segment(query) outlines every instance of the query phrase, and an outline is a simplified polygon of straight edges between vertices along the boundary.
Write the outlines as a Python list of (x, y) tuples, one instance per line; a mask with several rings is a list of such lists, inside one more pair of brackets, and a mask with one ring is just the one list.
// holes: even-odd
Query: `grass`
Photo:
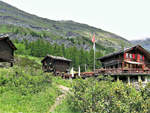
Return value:
[[(61, 94), (62, 94), (60, 90), (58, 89), (58, 85), (63, 85), (69, 87), (71, 87), (71, 81), (62, 79), (59, 77), (55, 77), (50, 73), (43, 73), (40, 67), (41, 65), (40, 60), (41, 62), (41, 58), (31, 57), (32, 56), (16, 55), (17, 59), (19, 59), (19, 63), (17, 60), (13, 68), (0, 68), (0, 113), (47, 113), (50, 108), (54, 103), (57, 97)], [(42, 82), (41, 79), (46, 80), (48, 83), (47, 79), (48, 78), (42, 78), (45, 76), (49, 76), (51, 79), (51, 84)], [(38, 66), (32, 66), (28, 68), (27, 66), (30, 65), (30, 61), (32, 61), (32, 64)], [(19, 86), (16, 86), (16, 83), (19, 84)], [(35, 67), (39, 67), (37, 69), (33, 68)], [(29, 60), (28, 61), (28, 62), (25, 61)], [(37, 92), (34, 91), (39, 91)]]
[(63, 100), (61, 104), (58, 106), (56, 108), (54, 112), (55, 113), (80, 113), (80, 111), (74, 111), (70, 109), (68, 103), (67, 104), (67, 99)]
[(44, 57), (41, 58), (32, 56), (26, 55), (15, 55), (15, 57), (24, 58), (26, 58), (30, 60), (33, 60), (40, 65), (41, 65), (41, 61), (43, 58)]
[[(46, 91), (43, 91), (37, 94), (34, 95), (30, 94), (32, 95), (23, 96), (21, 95), (17, 92), (12, 91), (8, 91), (4, 93), (0, 94), (0, 109), (0, 113), (20, 113), (18, 112), (27, 113), (46, 113), (53, 104), (54, 104), (56, 97), (58, 97), (61, 93), (57, 87), (59, 85), (63, 85), (68, 87), (72, 87), (68, 84), (70, 84), (70, 81), (68, 80), (64, 80), (59, 77), (52, 77), (52, 82), (53, 80), (52, 86), (47, 86)], [(69, 111), (68, 113), (71, 113), (68, 109), (66, 105), (65, 111)], [(58, 111), (61, 110), (58, 106)], [(64, 113), (62, 112), (57, 112), (60, 113)]]
[(23, 96), (18, 93), (13, 91), (9, 91), (2, 94), (0, 94), (0, 105), (1, 103), (0, 112), (3, 113), (20, 113), (18, 112), (27, 113), (46, 113), (51, 105), (54, 104), (55, 99), (58, 95), (58, 91), (57, 91), (58, 89), (53, 86), (53, 88), (49, 87), (48, 87), (46, 91), (38, 93), (38, 94), (33, 95)]
[(57, 85), (61, 85), (71, 88), (72, 87), (72, 83), (76, 80), (69, 79), (71, 80), (66, 79), (62, 79), (62, 78), (58, 76), (56, 77), (52, 77), (52, 81), (54, 81), (53, 84)]

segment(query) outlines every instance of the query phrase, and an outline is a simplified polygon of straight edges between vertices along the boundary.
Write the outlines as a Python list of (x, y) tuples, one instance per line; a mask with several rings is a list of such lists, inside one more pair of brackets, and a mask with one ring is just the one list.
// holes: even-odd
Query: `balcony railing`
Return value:
[(142, 70), (144, 69), (132, 68), (128, 68), (124, 69), (120, 68), (110, 69), (106, 69), (100, 68), (102, 69), (97, 69), (96, 72), (100, 74), (104, 74), (113, 75), (126, 74), (150, 74), (150, 69), (146, 69)]

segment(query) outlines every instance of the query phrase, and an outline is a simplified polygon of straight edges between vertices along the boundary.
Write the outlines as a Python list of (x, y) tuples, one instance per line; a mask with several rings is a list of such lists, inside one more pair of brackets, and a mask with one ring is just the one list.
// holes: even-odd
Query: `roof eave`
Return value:
[(13, 48), (14, 50), (18, 50), (17, 49), (10, 39), (9, 40), (9, 35), (8, 34), (0, 36), (0, 40), (6, 40), (12, 49)]
[(42, 63), (48, 58), (52, 58), (52, 59), (65, 61), (70, 62), (72, 62), (72, 60), (68, 59), (61, 59), (53, 58), (56, 56), (52, 57), (51, 55), (49, 55), (45, 56), (45, 58), (40, 62)]

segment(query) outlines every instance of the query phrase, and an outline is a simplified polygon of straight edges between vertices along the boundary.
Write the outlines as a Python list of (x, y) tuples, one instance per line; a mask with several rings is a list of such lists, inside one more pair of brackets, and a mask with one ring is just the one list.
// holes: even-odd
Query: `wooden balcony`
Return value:
[(122, 63), (123, 59), (116, 59), (118, 60), (115, 59), (113, 60), (112, 60), (105, 62), (101, 62), (103, 66), (108, 66), (118, 64)]
[(125, 69), (120, 68), (110, 69), (106, 69), (100, 68), (102, 69), (98, 69), (97, 68), (96, 73), (106, 75), (150, 75), (150, 69), (145, 68), (143, 71), (143, 69), (131, 68), (123, 68)]

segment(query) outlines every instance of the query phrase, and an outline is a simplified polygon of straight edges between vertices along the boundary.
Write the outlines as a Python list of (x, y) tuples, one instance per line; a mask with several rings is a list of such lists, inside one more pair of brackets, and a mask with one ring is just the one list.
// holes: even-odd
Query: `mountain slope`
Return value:
[(92, 46), (90, 34), (94, 32), (95, 32), (96, 36), (97, 44), (97, 48), (112, 47), (117, 49), (121, 48), (122, 45), (126, 46), (130, 46), (130, 42), (123, 38), (115, 34), (105, 31), (104, 30), (89, 26), (89, 25), (79, 23), (72, 21), (55, 21), (44, 18), (39, 17), (35, 15), (30, 14), (20, 10), (12, 6), (1, 1), (0, 2), (0, 33), (8, 33), (8, 32), (12, 33), (12, 38), (16, 38), (20, 40), (24, 39), (31, 40), (29, 41), (35, 40), (39, 38), (43, 38), (51, 43), (63, 44), (66, 46), (76, 46), (79, 48), (83, 48), (87, 50), (89, 50)]
[(147, 39), (139, 40), (133, 40), (130, 42), (134, 45), (139, 44), (141, 45), (146, 49), (150, 51), (150, 38), (145, 38)]

